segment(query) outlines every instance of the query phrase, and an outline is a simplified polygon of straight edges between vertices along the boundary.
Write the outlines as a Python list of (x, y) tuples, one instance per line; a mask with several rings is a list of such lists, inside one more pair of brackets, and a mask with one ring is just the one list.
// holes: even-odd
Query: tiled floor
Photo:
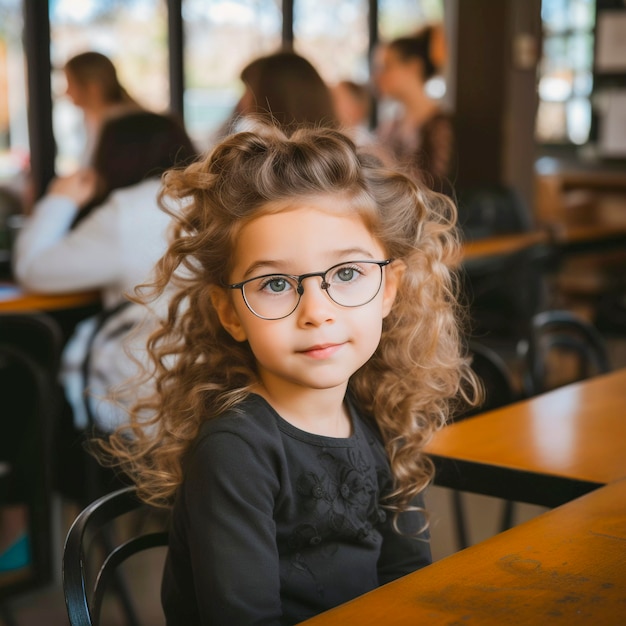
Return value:
[[(11, 606), (17, 626), (67, 626), (68, 622), (66, 615), (60, 581), (60, 564), (57, 568), (59, 578), (54, 584), (42, 590), (25, 595), (12, 601)], [(127, 574), (137, 592), (137, 607), (146, 626), (160, 626), (164, 623), (160, 612), (159, 595), (160, 574), (164, 551), (160, 549), (132, 564)], [(451, 554), (457, 550), (454, 536), (450, 489), (432, 487), (425, 498), (431, 517), (432, 552), (434, 560), (438, 560)], [(492, 498), (470, 494), (463, 494), (471, 542), (475, 543), (483, 540), (497, 532), (499, 518), (502, 508), (502, 502)], [(613, 367), (626, 367), (626, 340), (609, 343)], [(115, 626), (125, 623), (114, 600), (107, 604), (101, 626)], [(522, 504), (516, 506), (515, 523), (520, 523), (543, 512), (544, 508)], [(72, 509), (64, 508), (64, 519), (58, 532), (60, 553), (62, 542), (73, 513)]]

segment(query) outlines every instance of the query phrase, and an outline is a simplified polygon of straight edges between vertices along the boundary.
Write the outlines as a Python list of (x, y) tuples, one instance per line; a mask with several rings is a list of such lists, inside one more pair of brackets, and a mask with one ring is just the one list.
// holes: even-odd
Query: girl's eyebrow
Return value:
[(283, 265), (287, 264), (287, 262), (275, 260), (259, 260), (250, 265), (244, 273), (244, 279), (257, 274), (257, 270), (261, 268), (265, 268), (271, 272), (273, 268), (279, 268)]
[[(257, 272), (261, 270), (266, 273), (271, 273), (273, 272), (287, 274), (293, 274), (293, 272), (288, 272), (281, 268), (293, 265), (293, 261), (289, 260), (284, 260), (268, 259), (256, 261), (250, 265), (244, 273), (243, 279), (256, 276)], [(373, 254), (365, 248), (356, 247), (332, 252), (329, 256), (329, 264), (341, 263), (343, 259), (347, 262), (353, 260), (367, 260), (375, 258)], [(327, 268), (320, 268), (320, 271)], [(331, 259), (335, 258), (334, 263)], [(310, 270), (314, 272), (319, 270)]]

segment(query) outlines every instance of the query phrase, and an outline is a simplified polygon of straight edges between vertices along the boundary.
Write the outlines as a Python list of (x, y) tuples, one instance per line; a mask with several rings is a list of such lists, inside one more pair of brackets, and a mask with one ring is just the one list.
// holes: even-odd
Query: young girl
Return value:
[(460, 352), (451, 265), (459, 259), (452, 204), (445, 198), (420, 188), (403, 175), (383, 168), (336, 130), (297, 130), (289, 139), (275, 128), (235, 134), (222, 142), (203, 161), (165, 176), (165, 195), (181, 202), (175, 239), (160, 264), (155, 286), (157, 296), (175, 280), (180, 286), (170, 305), (168, 319), (149, 342), (156, 378), (157, 396), (137, 406), (131, 427), (111, 439), (113, 451), (136, 477), (141, 496), (156, 505), (174, 501), (169, 551), (163, 579), (162, 598), (168, 624), (294, 624), (428, 564), (431, 560), (421, 494), (432, 477), (432, 464), (421, 451), (433, 433), (445, 423), (451, 402), (472, 377)]

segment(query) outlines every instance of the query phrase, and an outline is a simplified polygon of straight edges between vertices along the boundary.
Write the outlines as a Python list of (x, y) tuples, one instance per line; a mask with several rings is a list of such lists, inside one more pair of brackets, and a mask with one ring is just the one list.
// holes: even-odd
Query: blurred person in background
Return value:
[(342, 130), (348, 134), (359, 145), (367, 145), (374, 142), (375, 138), (369, 129), (369, 124), (371, 108), (371, 100), (372, 96), (369, 87), (366, 85), (349, 80), (342, 80), (333, 86), (332, 93), (336, 115)]
[(300, 126), (318, 127), (322, 126), (336, 128), (338, 124), (331, 91), (312, 64), (308, 60), (292, 51), (281, 51), (255, 59), (242, 70), (240, 77), (245, 86), (245, 91), (220, 135), (247, 129), (246, 123), (247, 117), (275, 124), (289, 134)]
[(99, 132), (105, 118), (126, 108), (139, 108), (139, 104), (131, 97), (118, 78), (116, 68), (110, 59), (103, 54), (93, 51), (89, 51), (74, 56), (67, 61), (64, 68), (67, 85), (66, 95), (72, 100), (74, 105), (83, 111), (85, 130), (85, 147), (82, 165), (88, 165), (94, 150)]
[[(125, 407), (104, 397), (135, 373), (136, 364), (125, 352), (126, 347), (136, 356), (145, 347), (147, 336), (152, 329), (149, 323), (141, 332), (133, 332), (131, 342), (124, 346), (128, 333), (150, 314), (145, 307), (129, 302), (125, 295), (148, 278), (155, 264), (165, 251), (170, 217), (159, 208), (158, 199), (162, 174), (169, 168), (189, 163), (197, 154), (184, 128), (174, 117), (138, 110), (107, 118), (103, 125), (93, 159), (93, 167), (52, 181), (46, 194), (35, 206), (34, 211), (21, 230), (14, 249), (13, 265), (16, 279), (27, 289), (48, 293), (100, 289), (104, 312), (79, 323), (63, 352), (61, 379), (70, 408), (60, 435), (59, 449), (91, 427), (107, 432), (126, 419)], [(77, 436), (68, 435), (68, 428)]]
[(377, 52), (377, 61), (375, 65), (375, 83), (380, 95), (402, 105), (400, 114), (388, 122), (380, 125), (377, 132), (380, 141), (393, 155), (399, 164), (411, 175), (436, 191), (453, 195), (453, 183), (455, 163), (455, 141), (453, 120), (450, 114), (442, 110), (439, 103), (431, 98), (425, 88), (427, 82), (441, 71), (446, 56), (442, 28), (438, 26), (428, 26), (416, 35), (398, 38), (382, 45)]

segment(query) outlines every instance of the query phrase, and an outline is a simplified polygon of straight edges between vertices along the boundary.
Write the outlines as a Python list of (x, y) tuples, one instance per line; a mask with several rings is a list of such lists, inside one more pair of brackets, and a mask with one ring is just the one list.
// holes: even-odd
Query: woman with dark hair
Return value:
[(380, 95), (399, 103), (402, 108), (402, 114), (378, 128), (379, 141), (391, 152), (402, 167), (411, 175), (437, 191), (452, 194), (452, 180), (454, 176), (454, 136), (453, 121), (450, 115), (442, 110), (439, 104), (429, 96), (425, 88), (426, 83), (440, 71), (443, 60), (443, 33), (439, 27), (430, 26), (414, 36), (398, 38), (380, 47), (376, 67), (375, 80)]
[(92, 160), (92, 169), (97, 174), (94, 194), (76, 216), (72, 224), (72, 229), (96, 208), (104, 203), (112, 191), (133, 185), (147, 179), (160, 177), (166, 170), (177, 164), (184, 164), (196, 155), (196, 151), (183, 125), (170, 116), (144, 111), (128, 111), (110, 119), (103, 127)]
[[(196, 152), (185, 130), (175, 118), (146, 111), (133, 111), (108, 119), (103, 126), (91, 169), (82, 170), (70, 176), (53, 180), (46, 195), (36, 204), (33, 214), (21, 230), (14, 250), (14, 269), (17, 280), (26, 288), (45, 293), (100, 289), (107, 320), (98, 327), (103, 318), (90, 318), (79, 325), (64, 351), (63, 378), (67, 397), (73, 409), (75, 425), (80, 429), (90, 425), (92, 416), (99, 428), (107, 430), (124, 419), (124, 410), (97, 399), (132, 374), (133, 364), (124, 351), (122, 343), (127, 331), (145, 316), (145, 309), (128, 303), (125, 294), (132, 293), (135, 286), (147, 279), (154, 265), (166, 249), (170, 218), (159, 208), (158, 199), (163, 171), (186, 164), (195, 158)], [(145, 345), (146, 334), (136, 333), (136, 345)], [(83, 399), (86, 383), (93, 393), (86, 404)], [(85, 376), (82, 370), (89, 355), (91, 374)]]
[(66, 93), (76, 107), (83, 111), (85, 128), (85, 145), (83, 161), (84, 166), (90, 161), (97, 140), (98, 134), (106, 117), (119, 112), (127, 108), (139, 108), (138, 103), (131, 97), (118, 78), (116, 69), (112, 61), (106, 55), (93, 51), (88, 51), (74, 56), (67, 61), (63, 69), (65, 74), (67, 85)]
[(245, 86), (245, 91), (237, 105), (223, 135), (246, 127), (246, 118), (253, 118), (276, 125), (289, 134), (299, 127), (338, 127), (331, 91), (312, 64), (308, 60), (292, 51), (280, 51), (275, 53), (255, 59), (242, 70), (240, 77)]

